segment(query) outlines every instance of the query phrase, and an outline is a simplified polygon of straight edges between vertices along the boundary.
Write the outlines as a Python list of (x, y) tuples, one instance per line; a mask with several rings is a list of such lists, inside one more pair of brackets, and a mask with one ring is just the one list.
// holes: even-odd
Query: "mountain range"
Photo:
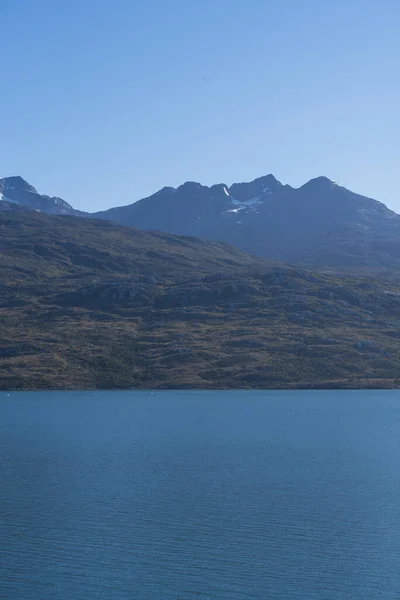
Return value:
[(400, 268), (400, 217), (380, 202), (354, 193), (324, 177), (313, 179), (298, 189), (279, 183), (272, 174), (252, 182), (235, 184), (230, 187), (222, 184), (208, 188), (197, 183), (186, 183), (177, 189), (165, 188), (156, 194), (126, 207), (116, 208), (95, 214), (96, 216), (144, 229), (158, 229), (172, 233), (198, 236), (203, 238), (228, 242), (247, 252), (288, 263), (305, 265), (311, 268)]
[(378, 201), (352, 192), (324, 177), (315, 178), (299, 188), (283, 185), (271, 174), (247, 183), (237, 183), (230, 186), (219, 184), (208, 187), (195, 182), (187, 182), (177, 188), (165, 187), (155, 194), (131, 204), (91, 214), (75, 210), (71, 205), (59, 198), (40, 195), (34, 188), (20, 177), (9, 177), (0, 180), (0, 208), (7, 209), (26, 207), (51, 214), (82, 216), (113, 221), (146, 230), (157, 230), (173, 234), (194, 236), (209, 240), (227, 242), (246, 252), (270, 259), (315, 269), (338, 269), (344, 272), (361, 272), (365, 270), (379, 272), (398, 270), (400, 266), (400, 216)]

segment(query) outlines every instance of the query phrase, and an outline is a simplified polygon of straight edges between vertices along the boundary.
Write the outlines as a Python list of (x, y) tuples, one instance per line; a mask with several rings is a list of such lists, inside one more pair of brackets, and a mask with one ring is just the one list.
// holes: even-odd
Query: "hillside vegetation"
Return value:
[(0, 213), (0, 389), (171, 387), (213, 388), (353, 387), (394, 387), (400, 374), (400, 286), (396, 283), (353, 278), (341, 279), (256, 258), (227, 245), (155, 232), (144, 232), (101, 221), (20, 211)]

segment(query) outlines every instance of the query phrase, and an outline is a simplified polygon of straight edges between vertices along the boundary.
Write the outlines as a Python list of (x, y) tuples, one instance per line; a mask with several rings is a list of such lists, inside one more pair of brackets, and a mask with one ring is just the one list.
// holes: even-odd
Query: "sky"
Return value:
[(400, 164), (400, 2), (394, 0), (230, 0), (0, 0), (0, 176), (21, 175), (42, 193), (60, 196), (80, 210), (94, 211), (134, 202), (166, 186), (177, 186), (190, 179), (208, 185), (250, 180), (269, 173), (296, 188), (315, 176), (324, 175), (354, 191), (373, 197), (400, 212), (399, 168)]

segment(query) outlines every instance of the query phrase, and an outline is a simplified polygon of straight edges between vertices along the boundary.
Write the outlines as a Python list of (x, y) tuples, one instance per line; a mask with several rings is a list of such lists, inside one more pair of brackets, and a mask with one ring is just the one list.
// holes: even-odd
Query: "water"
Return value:
[(157, 392), (152, 396), (145, 392), (55, 393), (0, 393), (0, 597), (9, 600), (225, 600), (398, 599), (400, 584), (400, 392)]

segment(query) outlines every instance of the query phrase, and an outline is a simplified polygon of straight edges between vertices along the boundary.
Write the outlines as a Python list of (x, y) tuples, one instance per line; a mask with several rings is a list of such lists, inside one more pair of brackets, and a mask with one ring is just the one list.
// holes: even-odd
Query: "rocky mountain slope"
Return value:
[(393, 387), (398, 385), (400, 374), (400, 285), (386, 281), (333, 277), (275, 263), (248, 255), (230, 246), (167, 234), (125, 228), (111, 222), (23, 211), (0, 212), (0, 389), (168, 387), (216, 388), (357, 387)]
[(353, 193), (324, 177), (317, 178), (297, 189), (281, 184), (271, 174), (249, 183), (238, 183), (229, 187), (223, 184), (208, 187), (190, 181), (177, 188), (164, 188), (152, 196), (129, 205), (112, 209), (91, 215), (76, 210), (62, 199), (38, 194), (34, 188), (20, 177), (0, 178), (0, 211), (28, 209), (52, 214), (82, 216), (105, 219), (147, 230), (157, 230), (175, 234), (196, 236), (204, 239), (227, 242), (247, 252), (271, 259), (316, 269), (359, 273), (363, 270), (379, 273), (400, 271), (400, 217), (378, 201)]
[(218, 240), (230, 243), (247, 252), (288, 263), (305, 265), (314, 268), (339, 268), (398, 269), (400, 265), (400, 217), (380, 202), (354, 193), (324, 177), (312, 180), (298, 189), (280, 183), (271, 174), (251, 182), (235, 184), (230, 187), (223, 184), (207, 187), (198, 183), (188, 182), (178, 188), (165, 188), (152, 196), (130, 205), (98, 213), (94, 216), (149, 230), (153, 229), (184, 235), (194, 235), (205, 239)]
[(58, 197), (51, 197), (39, 194), (36, 189), (19, 176), (0, 178), (0, 210), (21, 209), (27, 208), (33, 210), (50, 214), (61, 215), (80, 215), (85, 214), (74, 209), (70, 204)]

